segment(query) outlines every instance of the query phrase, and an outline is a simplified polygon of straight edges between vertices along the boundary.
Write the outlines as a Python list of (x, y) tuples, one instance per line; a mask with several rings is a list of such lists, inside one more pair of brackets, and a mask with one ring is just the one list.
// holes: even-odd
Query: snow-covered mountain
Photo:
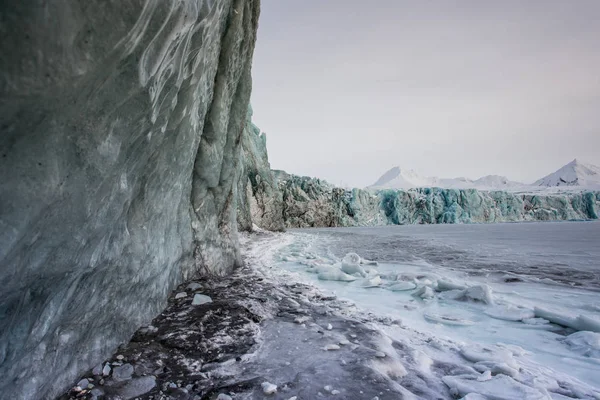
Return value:
[(368, 188), (375, 189), (406, 189), (424, 187), (434, 187), (459, 189), (474, 188), (484, 190), (505, 190), (511, 188), (522, 187), (526, 185), (512, 181), (505, 177), (496, 175), (490, 175), (474, 180), (462, 177), (456, 178), (446, 178), (430, 177), (424, 176), (411, 169), (402, 169), (399, 167), (394, 167), (385, 173), (372, 185)]
[(582, 186), (587, 187), (596, 186), (600, 186), (600, 167), (590, 164), (584, 163), (576, 159), (575, 159), (556, 171), (540, 179), (532, 185), (537, 186), (554, 187), (559, 186)]

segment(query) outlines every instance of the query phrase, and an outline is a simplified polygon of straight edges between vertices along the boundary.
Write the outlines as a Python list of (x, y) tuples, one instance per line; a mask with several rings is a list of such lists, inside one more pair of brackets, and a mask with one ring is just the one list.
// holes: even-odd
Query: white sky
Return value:
[(555, 170), (575, 158), (600, 165), (600, 0), (502, 0), (432, 0), (428, 1), (376, 0), (369, 2), (354, 0), (262, 0), (260, 23), (253, 67), (254, 82), (252, 99), (255, 123), (267, 134), (267, 144), (272, 168), (326, 179), (332, 183), (361, 187), (372, 183), (393, 165), (414, 169), (425, 175), (476, 178), (489, 174), (498, 174), (529, 183)]

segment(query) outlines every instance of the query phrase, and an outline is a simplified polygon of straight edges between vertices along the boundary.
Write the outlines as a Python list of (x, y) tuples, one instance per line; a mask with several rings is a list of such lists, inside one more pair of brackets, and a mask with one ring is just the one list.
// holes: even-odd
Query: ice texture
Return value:
[(236, 224), (236, 198), (243, 166), (242, 151), (252, 152), (245, 139), (251, 84), (251, 67), (259, 10), (259, 0), (203, 0), (111, 2), (97, 0), (48, 2), (40, 0), (10, 1), (1, 6), (0, 19), (3, 34), (0, 43), (0, 142), (2, 195), (0, 199), (0, 279), (3, 283), (0, 307), (0, 394), (11, 399), (50, 399), (72, 382), (78, 374), (102, 361), (115, 347), (164, 308), (168, 293), (180, 282), (198, 274), (223, 274), (241, 263)]

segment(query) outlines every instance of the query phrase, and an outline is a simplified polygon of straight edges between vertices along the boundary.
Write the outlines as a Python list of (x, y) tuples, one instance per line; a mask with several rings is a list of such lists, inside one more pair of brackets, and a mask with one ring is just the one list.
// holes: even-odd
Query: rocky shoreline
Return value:
[[(396, 360), (381, 347), (382, 334), (368, 324), (374, 322), (390, 325), (398, 322), (362, 315), (346, 302), (320, 292), (308, 284), (273, 280), (254, 254), (267, 252), (279, 238), (273, 233), (257, 233), (245, 242), (246, 264), (229, 276), (216, 278), (207, 277), (182, 284), (170, 296), (167, 308), (147, 326), (140, 328), (128, 343), (121, 346), (113, 356), (80, 377), (69, 392), (60, 396), (58, 400), (93, 399), (99, 400), (152, 399), (170, 400), (237, 399), (271, 398), (276, 399), (308, 399), (333, 396), (346, 399), (398, 399), (399, 391), (390, 376), (382, 376), (370, 363), (393, 370)], [(210, 301), (194, 306), (194, 298), (199, 294), (210, 297)]]

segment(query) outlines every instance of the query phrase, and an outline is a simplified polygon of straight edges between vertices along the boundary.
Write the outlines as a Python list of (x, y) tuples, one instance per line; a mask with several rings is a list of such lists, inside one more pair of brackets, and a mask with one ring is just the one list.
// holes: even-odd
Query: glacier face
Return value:
[(600, 206), (600, 192), (576, 192), (560, 194), (556, 193), (546, 195), (513, 193), (504, 191), (483, 191), (472, 189), (419, 188), (404, 190), (382, 190), (375, 192), (358, 189), (347, 190), (335, 187), (322, 180), (276, 172), (283, 195), (284, 207), (283, 218), (287, 227), (371, 226), (394, 224), (480, 223), (531, 221), (555, 221), (597, 219)]
[(77, 375), (105, 357), (164, 307), (168, 293), (182, 280), (201, 273), (223, 274), (241, 262), (237, 237), (236, 213), (239, 181), (243, 169), (241, 136), (246, 124), (251, 85), (250, 72), (259, 12), (259, 0), (208, 0), (105, 2), (100, 0), (49, 2), (40, 0), (10, 1), (0, 6), (0, 25), (2, 32), (0, 67), (0, 183), (0, 279), (3, 285), (0, 306), (0, 393), (10, 399), (49, 399), (66, 387)]

